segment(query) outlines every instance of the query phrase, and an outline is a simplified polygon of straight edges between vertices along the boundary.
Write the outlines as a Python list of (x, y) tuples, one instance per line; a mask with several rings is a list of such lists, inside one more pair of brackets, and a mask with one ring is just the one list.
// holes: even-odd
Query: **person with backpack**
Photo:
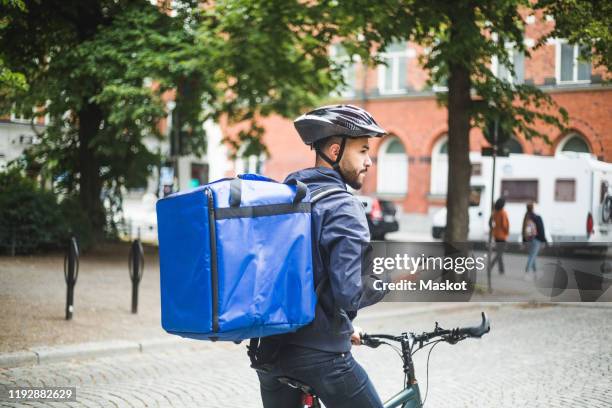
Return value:
[[(523, 222), (522, 234), (523, 242), (528, 244), (528, 258), (525, 270), (525, 280), (536, 279), (536, 259), (539, 251), (542, 244), (547, 242), (545, 234), (544, 225), (541, 217), (534, 212), (534, 203), (527, 203), (527, 210)], [(533, 277), (530, 278), (530, 270), (533, 271)]]
[(505, 199), (501, 197), (494, 203), (494, 210), (491, 221), (492, 223), (492, 232), (495, 243), (495, 247), (496, 253), (491, 262), (491, 270), (494, 266), (498, 262), (499, 273), (504, 275), (504, 267), (503, 256), (506, 247), (506, 243), (509, 233), (509, 222), (507, 213), (504, 208), (505, 204)]
[(283, 334), (272, 339), (262, 338), (260, 347), (273, 349), (274, 361), (272, 369), (257, 369), (264, 408), (286, 408), (301, 407), (301, 391), (280, 382), (279, 377), (286, 377), (308, 385), (327, 407), (334, 408), (382, 407), (382, 403), (365, 370), (351, 356), (351, 346), (360, 344), (359, 330), (351, 325), (359, 309), (379, 302), (385, 295), (384, 291), (375, 290), (373, 283), (381, 278), (372, 272), (372, 250), (367, 220), (362, 203), (347, 190), (346, 185), (359, 190), (372, 163), (369, 154), (369, 137), (382, 137), (386, 133), (366, 110), (351, 105), (333, 105), (315, 109), (297, 118), (294, 124), (303, 142), (316, 151), (315, 167), (304, 169), (289, 175), (285, 182), (293, 180), (306, 184), (311, 194), (322, 194), (312, 208), (313, 270), (318, 299), (314, 321), (293, 333)]

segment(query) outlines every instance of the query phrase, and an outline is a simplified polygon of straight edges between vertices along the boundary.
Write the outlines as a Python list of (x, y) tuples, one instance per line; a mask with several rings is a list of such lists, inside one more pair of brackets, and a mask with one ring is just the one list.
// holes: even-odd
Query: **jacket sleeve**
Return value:
[(378, 302), (386, 292), (374, 290), (370, 281), (378, 278), (372, 274), (362, 277), (362, 273), (367, 263), (368, 248), (370, 235), (362, 204), (355, 197), (351, 197), (338, 204), (323, 225), (320, 244), (326, 248), (329, 255), (329, 279), (334, 301), (336, 306), (348, 312), (355, 312), (360, 308)]
[(537, 238), (539, 240), (546, 243), (547, 241), (543, 222), (542, 218), (539, 216), (536, 217)]

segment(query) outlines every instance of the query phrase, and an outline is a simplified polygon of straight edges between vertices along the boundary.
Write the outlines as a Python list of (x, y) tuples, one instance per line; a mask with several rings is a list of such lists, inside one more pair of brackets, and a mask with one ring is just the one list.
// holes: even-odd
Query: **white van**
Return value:
[[(592, 155), (583, 153), (564, 152), (556, 156), (539, 156), (520, 154), (512, 154), (508, 157), (497, 158), (496, 163), (495, 188), (495, 200), (501, 196), (505, 197), (510, 226), (509, 241), (519, 241), (521, 237), (522, 222), (526, 209), (526, 203), (531, 201), (535, 202), (535, 212), (543, 218), (547, 238), (554, 242), (612, 242), (612, 164), (596, 160)], [(487, 241), (489, 232), (488, 223), (491, 211), (492, 158), (473, 154), (471, 158), (474, 169), (471, 181), (472, 191), (469, 212), (469, 229), (468, 240), (473, 241)], [(434, 214), (432, 222), (432, 233), (436, 239), (442, 237), (446, 222), (446, 208)]]

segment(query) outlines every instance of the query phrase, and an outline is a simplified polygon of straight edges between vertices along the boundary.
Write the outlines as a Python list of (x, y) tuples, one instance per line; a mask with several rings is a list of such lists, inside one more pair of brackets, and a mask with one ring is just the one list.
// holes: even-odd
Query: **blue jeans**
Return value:
[(382, 408), (382, 403), (366, 372), (354, 359), (350, 353), (333, 353), (289, 345), (281, 351), (276, 371), (269, 373), (258, 373), (262, 400), (264, 408), (293, 408), (301, 407), (301, 391), (278, 382), (277, 377), (284, 376), (297, 380), (310, 386), (327, 408)]
[(528, 242), (528, 259), (526, 267), (525, 272), (529, 272), (530, 268), (534, 272), (536, 272), (536, 259), (541, 246), (541, 241), (535, 238)]

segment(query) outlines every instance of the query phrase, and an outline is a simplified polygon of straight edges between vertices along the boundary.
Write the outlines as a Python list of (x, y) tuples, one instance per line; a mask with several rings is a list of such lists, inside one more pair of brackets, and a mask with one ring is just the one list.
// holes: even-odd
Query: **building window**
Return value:
[(514, 69), (514, 76), (511, 72), (504, 64), (500, 63), (497, 57), (493, 57), (492, 70), (496, 77), (507, 82), (515, 84), (519, 84), (524, 82), (524, 70), (525, 56), (523, 51), (518, 50), (513, 46), (507, 44), (506, 49), (508, 53), (508, 57)]
[(523, 149), (519, 141), (513, 137), (512, 137), (508, 139), (504, 145), (505, 150), (506, 149), (507, 153), (517, 154), (521, 154), (523, 153)]
[(256, 173), (261, 175), (264, 171), (264, 165), (267, 158), (266, 153), (254, 154), (249, 154), (249, 151), (250, 143), (243, 143), (241, 145), (236, 153), (236, 157), (234, 165), (234, 169), (236, 174)]
[(16, 114), (16, 113), (12, 111), (10, 115), (10, 121), (16, 123), (28, 123), (28, 125), (31, 121), (29, 118), (24, 115), (20, 114)]
[(577, 133), (571, 133), (562, 140), (558, 145), (556, 153), (567, 152), (592, 153), (587, 143), (582, 136)]
[(471, 164), (471, 177), (475, 177), (483, 175), (482, 174), (482, 163), (478, 162), (475, 162)]
[(401, 42), (389, 45), (381, 56), (386, 65), (379, 65), (378, 70), (378, 86), (380, 94), (388, 94), (401, 93), (405, 92), (407, 83), (407, 73), (408, 51), (406, 43)]
[(235, 168), (237, 174), (241, 174), (250, 173), (263, 174), (265, 159), (265, 155), (259, 155), (261, 156), (253, 155), (237, 158)]
[(556, 53), (556, 72), (557, 82), (562, 83), (590, 82), (591, 78), (591, 63), (580, 58), (580, 50), (584, 48), (574, 44), (568, 44), (566, 41), (560, 40), (557, 42)]
[(343, 80), (343, 84), (334, 92), (335, 95), (343, 97), (354, 97), (356, 92), (357, 78), (357, 63), (352, 61), (345, 48), (339, 44), (334, 44), (331, 49), (331, 55), (334, 62), (340, 69)]
[(555, 182), (555, 195), (554, 199), (558, 202), (576, 202), (576, 179), (557, 179)]
[(405, 195), (408, 191), (408, 159), (403, 145), (399, 138), (393, 137), (384, 142), (380, 149), (377, 160), (377, 192), (382, 194)]
[(432, 150), (431, 170), (430, 187), (430, 195), (446, 195), (447, 191), (448, 165), (448, 139), (446, 135), (437, 141)]
[(538, 202), (538, 180), (502, 180), (501, 185), (501, 195), (506, 198), (507, 202)]
[(476, 207), (480, 206), (481, 198), (483, 190), (483, 186), (471, 186), (470, 189), (469, 202), (469, 206), (472, 207)]

